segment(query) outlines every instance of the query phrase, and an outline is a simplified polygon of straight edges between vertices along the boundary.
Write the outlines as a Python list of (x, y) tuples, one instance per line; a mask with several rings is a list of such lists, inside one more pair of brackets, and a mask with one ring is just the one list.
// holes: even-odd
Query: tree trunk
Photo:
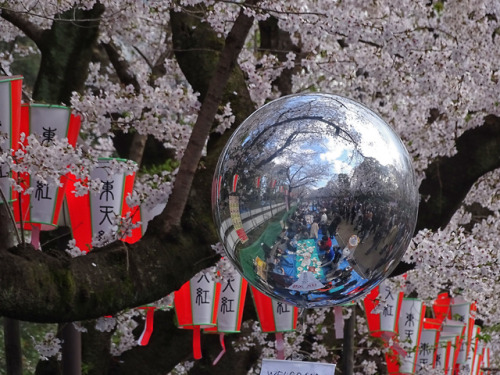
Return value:
[(355, 346), (354, 341), (356, 322), (356, 310), (355, 306), (351, 309), (352, 311), (351, 316), (346, 321), (344, 327), (344, 336), (342, 354), (342, 375), (354, 375), (354, 348)]
[(39, 73), (34, 86), (33, 95), (33, 100), (54, 104), (64, 104), (68, 105), (73, 91), (82, 92), (88, 71), (88, 66), (96, 46), (100, 21), (100, 17), (104, 10), (104, 6), (98, 3), (92, 9), (87, 11), (76, 9), (69, 10), (60, 15), (59, 19), (55, 19), (50, 30), (43, 34), (43, 38), (39, 46), (42, 55)]
[(82, 361), (81, 332), (77, 331), (72, 323), (66, 323), (62, 329), (62, 366), (64, 375), (81, 375), (82, 373), (81, 369)]
[(17, 320), (4, 317), (3, 320), (4, 337), (5, 353), (6, 371), (6, 375), (22, 375), (22, 353), (20, 336), (20, 332), (19, 321)]

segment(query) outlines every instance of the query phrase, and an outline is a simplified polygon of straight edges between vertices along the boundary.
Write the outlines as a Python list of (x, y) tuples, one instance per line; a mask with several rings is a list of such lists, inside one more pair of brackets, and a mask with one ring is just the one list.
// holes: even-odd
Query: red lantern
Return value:
[(211, 327), (204, 330), (207, 333), (219, 333), (222, 350), (218, 357), (213, 361), (214, 366), (220, 359), (225, 352), (224, 334), (229, 333), (235, 333), (240, 332), (241, 328), (242, 318), (246, 297), (248, 283), (239, 273), (235, 272), (234, 276), (230, 279), (221, 282), (221, 288), (220, 297), (218, 305), (217, 323), (216, 327)]
[[(39, 239), (40, 230), (51, 230), (57, 228), (67, 181), (67, 176), (60, 177), (60, 186), (50, 186), (34, 179), (27, 173), (22, 173), (15, 176), (24, 190), (32, 189), (33, 193), (29, 195), (22, 192), (17, 195), (18, 203), (14, 205), (14, 212), (16, 220), (24, 230), (32, 230), (32, 243), (36, 248), (40, 248)], [(42, 145), (50, 145), (56, 137), (60, 139), (67, 138), (70, 145), (75, 146), (80, 128), (81, 118), (71, 113), (71, 108), (57, 105), (29, 104), (22, 104), (21, 109), (21, 126), (20, 131), (26, 135), (34, 134)], [(23, 145), (27, 146), (28, 139), (26, 137)]]
[(466, 374), (473, 375), (477, 374), (478, 367), (478, 363), (480, 360), (479, 339), (480, 327), (476, 325), (473, 325), (472, 333), (471, 338), (471, 350), (469, 353), (465, 367), (462, 372)]
[(436, 363), (435, 368), (442, 370), (444, 375), (448, 375), (453, 367), (453, 362), (455, 355), (455, 350), (460, 342), (460, 336), (454, 333), (450, 332), (442, 331), (440, 333), (438, 351), (437, 349)]
[(201, 359), (200, 329), (210, 328), (216, 326), (217, 318), (218, 304), (220, 293), (220, 283), (216, 283), (207, 272), (201, 272), (196, 275), (188, 282), (183, 285), (174, 295), (174, 306), (179, 328), (193, 330), (193, 351), (195, 359)]
[[(364, 301), (365, 312), (367, 317), (368, 327), (371, 335), (375, 337), (381, 337), (387, 340), (398, 333), (398, 325), (401, 307), (404, 295), (402, 291), (396, 292), (392, 291), (385, 283), (383, 283), (375, 288), (365, 297)], [(382, 309), (376, 309), (380, 302), (382, 298), (385, 302)]]
[(460, 348), (457, 359), (457, 364), (464, 365), (467, 361), (467, 360), (471, 345), (471, 339), (473, 331), (474, 323), (474, 317), (475, 305), (465, 301), (461, 298), (455, 298), (450, 306), (451, 314), (452, 318), (463, 322), (465, 325), (465, 335)]
[(487, 345), (484, 349), (483, 360), (483, 362), (482, 366), (488, 368), (490, 368), (491, 364), (491, 348), (488, 346)]
[(258, 188), (260, 187), (261, 180), (261, 176), (257, 176), (255, 179), (255, 187)]
[[(129, 175), (121, 172), (113, 172), (110, 167), (112, 161), (126, 161), (122, 159), (107, 159), (103, 158), (98, 160), (98, 165), (91, 173), (91, 179), (99, 178), (103, 184), (102, 192), (92, 193), (76, 197), (74, 191), (77, 180), (72, 176), (69, 180), (66, 197), (73, 236), (76, 241), (76, 246), (85, 253), (91, 250), (93, 238), (102, 239), (112, 228), (115, 224), (116, 217), (126, 217), (128, 213), (135, 224), (140, 218), (140, 210), (136, 207), (130, 208), (126, 202), (127, 195), (132, 193), (135, 176), (135, 173)], [(132, 230), (131, 235), (123, 234), (122, 241), (132, 243), (140, 239), (142, 235), (141, 228), (139, 227)]]
[(417, 360), (425, 311), (425, 306), (422, 300), (414, 298), (403, 298), (398, 326), (400, 340), (408, 340), (410, 344), (415, 350), (410, 352), (403, 358), (401, 358), (401, 364), (399, 370), (399, 374), (414, 374), (416, 370)]
[(283, 332), (288, 332), (296, 330), (298, 312), (298, 308), (273, 299), (263, 294), (252, 286), (251, 289), (252, 294), (262, 331), (266, 333), (275, 333), (276, 339), (277, 359), (284, 359), (284, 347)]
[(450, 372), (453, 372), (458, 365), (459, 348), (461, 348), (464, 338), (466, 334), (466, 326), (464, 322), (447, 319), (444, 320), (441, 335), (450, 334), (455, 336), (458, 338), (453, 342), (453, 347), (451, 351), (450, 366)]
[(233, 194), (235, 191), (236, 193), (237, 185), (237, 184), (239, 176), (240, 175), (236, 174), (233, 176), (232, 189)]
[(419, 347), (418, 350), (418, 362), (417, 360), (419, 366), (428, 365), (432, 366), (433, 369), (436, 364), (437, 350), (439, 346), (439, 328), (432, 327), (432, 328), (425, 324), (424, 320), (424, 328), (422, 329)]
[(243, 312), (245, 302), (248, 283), (240, 274), (235, 272), (235, 274), (233, 278), (221, 282), (221, 288), (218, 313), (217, 318), (217, 326), (210, 328), (204, 331), (223, 333), (233, 333), (240, 332)]
[[(22, 82), (23, 76), (0, 76), (0, 153), (5, 152), (11, 149), (15, 151), (18, 147), (20, 129), (21, 109)], [(0, 163), (0, 189), (4, 196), (5, 200), (9, 202), (13, 200), (13, 191), (9, 179), (11, 175), (10, 169), (8, 165), (4, 163)], [(3, 204), (3, 198), (0, 196), (0, 204)], [(1, 141), (3, 136), (6, 137), (5, 141)]]
[(436, 319), (442, 323), (446, 318), (451, 318), (450, 313), (450, 305), (451, 299), (448, 294), (449, 293), (445, 292), (438, 295), (438, 296), (433, 302), (432, 306), (435, 318)]

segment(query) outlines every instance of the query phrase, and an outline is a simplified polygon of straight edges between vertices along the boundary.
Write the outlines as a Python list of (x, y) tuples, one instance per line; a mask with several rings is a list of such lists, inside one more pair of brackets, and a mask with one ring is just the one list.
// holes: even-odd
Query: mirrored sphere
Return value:
[(260, 291), (276, 299), (304, 308), (344, 304), (363, 296), (390, 274), (405, 252), (415, 228), (418, 204), (418, 191), (410, 156), (396, 133), (376, 114), (358, 102), (334, 95), (312, 93), (286, 96), (264, 105), (244, 121), (231, 137), (221, 154), (214, 176), (212, 202), (214, 219), (227, 256), (243, 276)]

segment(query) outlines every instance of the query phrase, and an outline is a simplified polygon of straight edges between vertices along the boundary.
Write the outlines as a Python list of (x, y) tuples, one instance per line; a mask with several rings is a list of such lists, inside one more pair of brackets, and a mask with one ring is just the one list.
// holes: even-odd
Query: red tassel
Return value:
[(194, 326), (193, 333), (193, 353), (194, 359), (198, 360), (202, 358), (201, 347), (201, 343), (200, 326)]

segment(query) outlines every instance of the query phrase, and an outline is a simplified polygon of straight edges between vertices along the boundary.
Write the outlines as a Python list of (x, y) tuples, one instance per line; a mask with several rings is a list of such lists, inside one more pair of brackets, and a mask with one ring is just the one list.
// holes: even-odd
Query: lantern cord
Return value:
[(0, 193), (3, 203), (4, 201), (4, 206), (6, 209), (10, 218), (16, 235), (19, 244), (20, 242), (21, 244), (21, 238), (18, 230), (16, 224), (14, 216), (12, 211), (2, 190), (3, 189), (0, 189)]
[(194, 359), (198, 360), (202, 358), (201, 347), (201, 343), (200, 326), (196, 325), (198, 326), (194, 326), (193, 333), (193, 353)]
[(283, 333), (281, 332), (277, 332), (275, 333), (276, 341), (276, 355), (277, 359), (282, 360), (286, 359), (285, 358), (285, 356), (284, 349), (285, 349)]
[(214, 360), (212, 365), (215, 366), (225, 353), (226, 351), (224, 340), (224, 333), (220, 333), (219, 335), (219, 339), (222, 349), (222, 350), (219, 354)]

